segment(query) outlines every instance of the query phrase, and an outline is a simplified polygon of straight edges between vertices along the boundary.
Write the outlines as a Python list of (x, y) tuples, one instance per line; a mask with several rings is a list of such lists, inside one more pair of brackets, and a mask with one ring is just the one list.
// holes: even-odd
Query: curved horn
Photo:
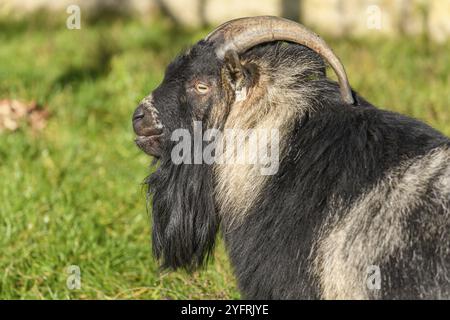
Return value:
[(305, 46), (313, 50), (325, 59), (330, 65), (336, 73), (340, 87), (340, 91), (343, 101), (349, 104), (354, 104), (354, 100), (345, 70), (339, 59), (333, 52), (329, 46), (317, 35), (303, 26), (295, 22), (283, 18), (271, 16), (260, 16), (258, 17), (249, 17), (232, 20), (221, 25), (206, 37), (204, 41), (213, 42), (216, 47), (216, 53), (219, 59), (223, 59), (227, 51), (231, 49), (239, 53), (242, 53), (255, 46), (262, 43), (282, 40), (297, 43)]

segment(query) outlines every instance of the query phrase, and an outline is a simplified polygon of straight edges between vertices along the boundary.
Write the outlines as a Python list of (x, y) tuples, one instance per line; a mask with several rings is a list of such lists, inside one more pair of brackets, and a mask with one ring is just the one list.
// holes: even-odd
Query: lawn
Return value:
[[(183, 272), (161, 272), (151, 256), (150, 231), (151, 208), (146, 209), (143, 180), (151, 172), (150, 159), (134, 146), (130, 117), (137, 103), (161, 81), (165, 66), (181, 50), (204, 36), (208, 30), (180, 30), (162, 18), (145, 21), (111, 18), (100, 22), (84, 21), (80, 30), (65, 29), (65, 16), (50, 18), (40, 14), (24, 19), (0, 18), (0, 99), (17, 99), (23, 101), (36, 101), (51, 113), (47, 126), (41, 131), (36, 131), (24, 124), (17, 132), (0, 132), (0, 299), (19, 298), (44, 299), (175, 299), (240, 298), (222, 243), (218, 247), (214, 259), (207, 268), (190, 275)], [(423, 120), (450, 136), (450, 44), (440, 45), (430, 43), (423, 37), (390, 39), (375, 37), (368, 39), (333, 39), (326, 37), (345, 65), (353, 87), (370, 101), (380, 107), (404, 113)], [(81, 289), (70, 290), (67, 285), (69, 265), (79, 266), (81, 273)]]

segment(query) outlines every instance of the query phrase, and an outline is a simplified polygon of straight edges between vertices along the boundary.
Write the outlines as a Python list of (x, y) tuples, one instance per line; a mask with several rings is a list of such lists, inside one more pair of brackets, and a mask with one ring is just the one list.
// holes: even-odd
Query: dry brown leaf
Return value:
[(45, 126), (50, 113), (34, 101), (27, 103), (22, 102), (18, 100), (2, 99), (4, 100), (0, 100), (0, 132), (5, 131), (15, 131), (22, 125), (26, 123), (31, 127), (33, 131), (37, 131), (42, 130)]

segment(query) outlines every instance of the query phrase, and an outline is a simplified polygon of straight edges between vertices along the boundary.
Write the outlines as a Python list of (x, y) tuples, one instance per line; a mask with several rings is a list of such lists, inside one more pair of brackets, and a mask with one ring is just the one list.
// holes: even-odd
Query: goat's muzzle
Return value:
[(162, 126), (158, 119), (156, 109), (152, 106), (151, 99), (144, 99), (135, 110), (132, 118), (133, 128), (137, 136), (135, 140), (137, 146), (146, 153), (155, 157), (160, 157), (161, 153), (160, 145), (163, 131)]

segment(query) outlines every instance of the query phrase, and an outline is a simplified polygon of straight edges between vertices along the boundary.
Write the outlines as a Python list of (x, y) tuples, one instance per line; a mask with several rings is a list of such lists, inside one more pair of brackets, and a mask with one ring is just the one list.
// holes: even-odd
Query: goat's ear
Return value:
[(228, 50), (225, 54), (224, 60), (227, 68), (233, 81), (239, 81), (240, 79), (245, 77), (245, 72), (244, 68), (241, 63), (238, 54), (233, 50)]
[(235, 91), (237, 101), (244, 100), (246, 97), (247, 86), (250, 81), (249, 77), (251, 77), (247, 69), (242, 65), (238, 55), (236, 51), (232, 50), (228, 50), (225, 54), (224, 59), (227, 70), (230, 78), (231, 85)]

